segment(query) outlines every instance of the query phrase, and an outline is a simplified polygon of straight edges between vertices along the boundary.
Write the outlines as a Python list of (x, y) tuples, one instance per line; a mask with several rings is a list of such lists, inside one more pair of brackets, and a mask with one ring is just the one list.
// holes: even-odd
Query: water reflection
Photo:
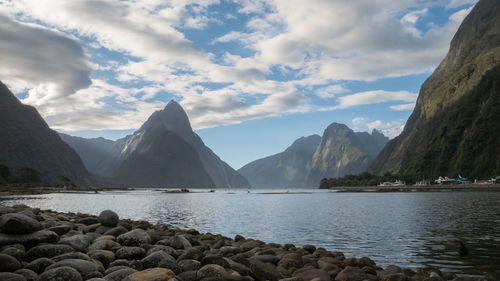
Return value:
[[(268, 242), (291, 243), (298, 245), (313, 244), (344, 253), (349, 256), (369, 256), (382, 266), (395, 264), (406, 267), (436, 266), (452, 272), (474, 275), (489, 273), (500, 278), (500, 225), (500, 193), (491, 192), (429, 193), (340, 193), (314, 192), (307, 194), (257, 194), (244, 191), (227, 194), (223, 192), (207, 193), (169, 194), (147, 190), (133, 192), (109, 192), (98, 194), (54, 194), (24, 197), (1, 203), (6, 204), (22, 203), (38, 208), (97, 214), (105, 209), (113, 209), (125, 218), (148, 221), (183, 228), (195, 228), (203, 232), (219, 233), (230, 237), (239, 234)], [(459, 241), (463, 241), (470, 251), (464, 256), (459, 255)], [(35, 201), (28, 198), (40, 198)]]

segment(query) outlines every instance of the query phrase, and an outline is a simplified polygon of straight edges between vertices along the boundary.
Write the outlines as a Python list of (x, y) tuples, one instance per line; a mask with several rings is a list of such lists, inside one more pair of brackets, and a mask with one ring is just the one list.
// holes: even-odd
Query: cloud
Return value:
[(25, 101), (35, 105), (42, 105), (52, 100), (62, 98), (80, 89), (87, 88), (91, 83), (89, 76), (91, 68), (84, 50), (76, 40), (57, 32), (31, 24), (21, 24), (4, 15), (0, 14), (0, 61), (0, 75), (4, 83), (8, 84), (14, 92), (20, 92), (29, 88), (29, 94)]
[(360, 130), (360, 127), (365, 125), (366, 121), (367, 120), (363, 117), (356, 117), (351, 121), (352, 127), (353, 125), (353, 130), (357, 131)]
[(447, 9), (458, 8), (462, 6), (470, 4), (474, 4), (478, 2), (478, 0), (450, 0), (448, 4), (446, 6)]
[(388, 107), (392, 110), (401, 111), (409, 110), (413, 110), (415, 103), (406, 103), (408, 104), (395, 105)]
[(371, 130), (376, 129), (380, 131), (386, 136), (392, 139), (399, 135), (403, 130), (405, 125), (400, 122), (396, 121), (394, 121), (385, 123), (380, 120), (377, 120), (366, 124), (368, 125), (366, 126)]
[(334, 108), (337, 109), (343, 109), (354, 106), (393, 101), (398, 101), (415, 102), (417, 98), (418, 94), (405, 91), (399, 91), (393, 92), (381, 90), (374, 91), (361, 92), (349, 95), (343, 96), (338, 98), (339, 105)]
[(344, 87), (345, 86), (338, 84), (334, 84), (336, 85), (332, 85), (325, 87), (319, 88), (315, 90), (315, 94), (320, 97), (324, 99), (327, 99), (332, 98), (339, 94), (344, 93), (348, 90)]

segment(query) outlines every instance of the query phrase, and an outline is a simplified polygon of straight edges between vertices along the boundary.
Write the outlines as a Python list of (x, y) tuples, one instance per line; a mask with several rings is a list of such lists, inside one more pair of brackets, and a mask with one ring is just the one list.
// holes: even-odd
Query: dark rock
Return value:
[(183, 281), (196, 281), (197, 279), (197, 271), (185, 271), (187, 272), (183, 272), (178, 275), (176, 276)]
[(335, 277), (335, 281), (358, 281), (363, 280), (368, 278), (368, 276), (361, 268), (348, 266), (343, 270)]
[(101, 212), (98, 218), (100, 222), (103, 226), (116, 227), (119, 221), (119, 219), (118, 215), (114, 212), (110, 210), (106, 210)]
[(48, 258), (42, 257), (43, 258), (39, 258), (31, 262), (24, 267), (27, 269), (29, 269), (37, 273), (38, 274), (42, 273), (45, 269), (47, 267), (55, 263), (54, 261)]
[(229, 246), (224, 246), (219, 249), (219, 254), (220, 254), (225, 257), (229, 257), (239, 253), (242, 251), (237, 247)]
[(330, 281), (331, 279), (330, 275), (326, 271), (319, 269), (312, 268), (300, 271), (299, 270), (294, 273), (295, 277), (301, 278), (306, 281), (314, 280), (319, 281)]
[(297, 277), (291, 277), (289, 278), (285, 278), (278, 280), (281, 281), (305, 281), (301, 278)]
[(91, 242), (91, 238), (86, 235), (82, 234), (77, 234), (79, 235), (74, 235), (60, 240), (58, 244), (63, 244), (71, 246), (71, 247), (77, 251), (82, 252), (86, 252)]
[(96, 278), (100, 278), (104, 276), (103, 275), (101, 272), (97, 271), (93, 272), (92, 272), (84, 276), (83, 277), (84, 281), (85, 280)]
[(75, 269), (74, 268), (65, 266), (66, 267), (60, 267), (47, 270), (40, 275), (38, 281), (63, 281), (61, 280), (68, 281), (83, 281), (83, 280), (79, 272)]
[(303, 248), (302, 249), (307, 252), (309, 253), (313, 253), (316, 249), (317, 248), (313, 245), (305, 245), (301, 247)]
[(20, 213), (10, 213), (0, 216), (0, 232), (11, 234), (26, 234), (34, 232), (40, 230), (43, 226), (35, 219)]
[(17, 247), (5, 247), (1, 252), (2, 254), (6, 254), (11, 256), (15, 258), (20, 261), (22, 261), (24, 258), (26, 254), (24, 247), (21, 249)]
[(228, 262), (226, 260), (225, 261), (221, 255), (213, 254), (209, 254), (202, 258), (201, 263), (201, 265), (213, 264), (217, 264), (225, 268), (228, 268), (229, 266)]
[(113, 251), (103, 250), (95, 250), (97, 251), (89, 252), (89, 255), (91, 258), (99, 261), (106, 267), (112, 262), (115, 260), (115, 253), (111, 252)]
[(300, 268), (303, 266), (302, 257), (298, 254), (294, 253), (290, 253), (283, 256), (282, 259), (278, 262), (278, 266), (279, 266), (288, 270), (294, 268)]
[(128, 267), (130, 263), (131, 262), (125, 259), (118, 259), (114, 261), (109, 264), (109, 267), (120, 266), (126, 266)]
[(101, 225), (97, 227), (94, 232), (98, 234), (103, 234), (108, 231), (112, 229), (114, 227), (105, 226)]
[(280, 260), (277, 256), (273, 255), (260, 255), (258, 256), (254, 256), (249, 259), (252, 260), (258, 260), (265, 263), (270, 263), (276, 265)]
[(200, 269), (201, 267), (201, 263), (198, 261), (191, 259), (187, 259), (183, 260), (180, 260), (178, 263), (179, 270), (182, 272), (189, 271), (196, 271)]
[(175, 277), (175, 275), (173, 271), (168, 269), (162, 268), (151, 268), (142, 271), (131, 274), (124, 280), (127, 281), (167, 281), (170, 279)]
[(0, 280), (5, 281), (27, 281), (25, 277), (22, 275), (14, 273), (8, 272), (0, 272)]
[(15, 258), (9, 255), (0, 253), (0, 272), (12, 272), (22, 267), (20, 262)]
[(222, 266), (213, 264), (209, 264), (204, 266), (200, 269), (197, 272), (196, 278), (199, 280), (206, 278), (214, 277), (219, 278), (224, 278), (226, 275), (226, 271)]
[(126, 246), (121, 248), (116, 251), (116, 257), (119, 259), (126, 259), (130, 260), (139, 259), (146, 257), (146, 250), (140, 247), (128, 247)]
[(24, 234), (10, 234), (0, 233), (0, 246), (3, 246), (13, 244), (22, 244), (27, 247), (31, 247), (41, 243), (54, 243), (59, 240), (59, 236), (54, 232), (47, 230), (40, 230), (34, 233)]
[(237, 272), (241, 275), (244, 276), (248, 276), (250, 273), (250, 269), (246, 266), (240, 263), (234, 261), (228, 258), (224, 258), (229, 265), (229, 268)]
[(44, 257), (51, 258), (61, 254), (72, 252), (74, 252), (73, 248), (67, 245), (57, 244), (43, 244), (45, 245), (40, 245), (33, 248), (27, 251), (25, 259), (28, 261), (32, 261), (39, 258)]
[(120, 266), (116, 266), (110, 267), (104, 271), (103, 275), (105, 275), (103, 276), (109, 275), (109, 274), (122, 269), (126, 269), (130, 267), (126, 266), (123, 266), (124, 265)]
[(100, 278), (92, 278), (90, 279), (85, 280), (87, 281), (106, 281), (106, 279)]
[(79, 259), (83, 260), (90, 261), (90, 257), (86, 254), (79, 252), (71, 252), (63, 254), (50, 258), (56, 262), (67, 259)]
[(148, 244), (152, 241), (148, 233), (145, 231), (141, 229), (133, 229), (133, 230), (123, 234), (117, 237), (118, 244), (119, 243), (124, 246), (139, 246), (142, 244)]
[(258, 241), (252, 240), (248, 240), (250, 241), (244, 242), (244, 243), (240, 245), (240, 249), (244, 252), (249, 251), (255, 248), (260, 246), (263, 243)]
[(105, 276), (104, 277), (105, 280), (110, 281), (121, 281), (125, 279), (129, 275), (137, 272), (137, 270), (130, 268), (123, 268), (125, 269), (121, 269), (108, 274)]
[(192, 245), (183, 235), (176, 235), (173, 240), (171, 246), (176, 249), (187, 249), (193, 246)]
[(177, 272), (178, 268), (177, 260), (165, 252), (159, 251), (151, 254), (141, 260), (142, 265), (146, 268), (150, 268), (159, 267), (171, 269)]
[(120, 235), (125, 233), (129, 231), (125, 228), (121, 226), (117, 226), (110, 229), (105, 232), (104, 231), (104, 235), (111, 235), (117, 237)]
[(57, 262), (54, 264), (49, 266), (46, 270), (48, 270), (61, 267), (71, 267), (77, 270), (80, 274), (84, 276), (98, 270), (96, 264), (90, 261), (83, 260), (79, 259), (66, 259)]
[(179, 260), (188, 259), (192, 259), (200, 261), (203, 257), (203, 252), (199, 249), (195, 247), (193, 247), (186, 250), (185, 253), (179, 256)]
[[(18, 269), (20, 270), (16, 270), (14, 273), (21, 275), (27, 280), (25, 281), (34, 281), (38, 280), (38, 274), (31, 270), (27, 269)], [(0, 280), (4, 280), (2, 279), (0, 278)]]
[(142, 261), (136, 260), (134, 260), (129, 263), (129, 267), (134, 269), (138, 271), (142, 271), (144, 268), (144, 267), (141, 262)]
[(64, 225), (59, 225), (48, 228), (48, 230), (52, 231), (59, 235), (63, 235), (70, 231), (72, 227), (66, 224), (62, 224)]
[(251, 275), (251, 276), (257, 280), (262, 281), (268, 280), (271, 281), (276, 281), (282, 278), (280, 274), (277, 270), (275, 266), (269, 263), (265, 263), (258, 261), (251, 261), (250, 267)]
[(86, 217), (77, 221), (77, 222), (88, 226), (100, 223), (99, 219), (96, 217)]
[(102, 250), (113, 250), (113, 249), (121, 247), (122, 246), (118, 243), (110, 239), (99, 239), (93, 242), (88, 248), (89, 251)]
[(147, 250), (147, 255), (157, 251), (163, 251), (176, 258), (179, 257), (179, 253), (173, 248), (169, 246), (161, 245), (156, 245), (151, 248)]
[(386, 275), (382, 278), (380, 279), (383, 281), (408, 281), (408, 277), (402, 273), (396, 273), (394, 274), (390, 274)]

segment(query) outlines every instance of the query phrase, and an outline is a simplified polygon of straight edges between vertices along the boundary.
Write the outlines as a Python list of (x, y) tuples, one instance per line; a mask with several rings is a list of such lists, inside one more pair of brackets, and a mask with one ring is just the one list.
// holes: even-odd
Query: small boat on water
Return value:
[(461, 176), (462, 175), (458, 175), (458, 178), (454, 179), (449, 178), (445, 176), (444, 178), (440, 176), (439, 178), (435, 180), (435, 183), (438, 184), (454, 184), (452, 185), (459, 184), (471, 184), (472, 182), (466, 178)]
[(404, 186), (406, 185), (404, 181), (398, 180), (394, 181), (396, 182), (383, 182), (378, 185), (380, 187), (391, 187), (400, 186)]

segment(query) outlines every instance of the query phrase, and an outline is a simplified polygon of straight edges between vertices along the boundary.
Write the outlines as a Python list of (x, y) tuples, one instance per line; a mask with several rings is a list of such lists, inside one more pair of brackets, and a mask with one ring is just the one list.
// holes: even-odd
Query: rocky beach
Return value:
[(110, 210), (102, 211), (98, 217), (80, 213), (62, 213), (49, 210), (42, 210), (22, 205), (10, 207), (0, 205), (0, 280), (65, 280), (69, 281), (78, 280), (150, 280), (191, 281), (228, 280), (257, 281), (272, 280), (306, 281), (334, 280), (338, 281), (375, 280), (401, 281), (410, 280), (420, 281), (427, 280), (437, 281), (444, 280), (495, 280), (492, 276), (474, 277), (459, 277), (454, 274), (441, 271), (437, 268), (407, 269), (393, 265), (383, 268), (378, 266), (368, 257), (357, 258), (344, 256), (342, 252), (333, 252), (310, 245), (297, 246), (290, 244), (281, 245), (245, 238), (239, 235), (230, 238), (215, 234), (201, 233), (193, 229), (184, 230), (171, 229), (164, 225), (153, 225), (147, 222), (120, 219), (118, 214)]

